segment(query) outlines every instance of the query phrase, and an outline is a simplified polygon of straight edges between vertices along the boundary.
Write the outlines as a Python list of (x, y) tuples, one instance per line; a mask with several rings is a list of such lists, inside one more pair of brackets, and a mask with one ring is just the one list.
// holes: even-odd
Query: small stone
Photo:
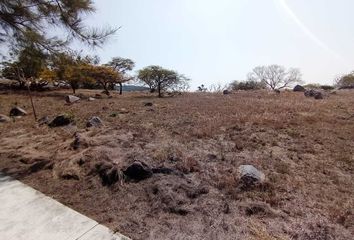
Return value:
[(0, 115), (0, 123), (9, 122), (11, 121), (11, 118), (5, 115), (1, 114)]
[(62, 115), (60, 115), (54, 118), (50, 124), (49, 122), (49, 127), (57, 127), (64, 126), (68, 125), (73, 122), (73, 118), (71, 116), (64, 114)]
[(90, 97), (89, 96), (88, 101), (95, 101), (96, 99), (92, 97)]
[(263, 183), (265, 179), (265, 174), (260, 171), (253, 166), (251, 165), (242, 165), (238, 168), (239, 178), (243, 189), (248, 189), (256, 185)]
[(23, 116), (27, 115), (27, 112), (23, 109), (19, 107), (15, 107), (13, 108), (12, 108), (10, 112), (10, 116)]
[(86, 127), (101, 127), (103, 124), (102, 120), (98, 117), (96, 116), (92, 116), (94, 117), (91, 117), (88, 121), (86, 125)]
[(71, 95), (67, 95), (65, 99), (67, 103), (71, 104), (79, 101), (80, 99), (81, 98)]
[(314, 98), (317, 100), (323, 99), (324, 98), (322, 93), (321, 92), (317, 92), (314, 94)]
[(125, 171), (123, 171), (124, 174), (131, 179), (138, 181), (139, 181), (152, 177), (153, 173), (151, 168), (146, 164), (142, 162), (135, 162), (129, 166)]
[(126, 114), (130, 112), (126, 109), (124, 108), (120, 108), (122, 109), (119, 109), (119, 113), (122, 114)]
[(148, 102), (144, 103), (145, 108), (146, 107), (150, 107), (153, 106), (153, 103), (151, 102)]

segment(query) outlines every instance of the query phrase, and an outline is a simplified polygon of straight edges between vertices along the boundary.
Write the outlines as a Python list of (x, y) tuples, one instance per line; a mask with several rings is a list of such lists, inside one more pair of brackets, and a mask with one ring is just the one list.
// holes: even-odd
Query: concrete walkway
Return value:
[(127, 240), (128, 238), (122, 235), (112, 233), (108, 228), (85, 216), (67, 207), (20, 182), (4, 175), (0, 172), (0, 239), (13, 240), (92, 240)]

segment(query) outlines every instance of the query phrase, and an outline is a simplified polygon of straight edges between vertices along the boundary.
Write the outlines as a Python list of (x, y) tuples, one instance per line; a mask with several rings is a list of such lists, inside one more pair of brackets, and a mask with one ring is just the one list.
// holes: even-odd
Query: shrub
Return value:
[(246, 81), (235, 81), (230, 84), (230, 86), (232, 90), (246, 90), (246, 91), (250, 90), (254, 90), (265, 89), (266, 87), (264, 83), (252, 80), (248, 80)]

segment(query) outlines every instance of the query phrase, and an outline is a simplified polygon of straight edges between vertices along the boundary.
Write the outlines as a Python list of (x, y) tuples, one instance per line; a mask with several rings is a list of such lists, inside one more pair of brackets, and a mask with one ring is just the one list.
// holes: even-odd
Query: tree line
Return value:
[[(98, 28), (90, 28), (84, 24), (83, 16), (95, 12), (95, 8), (91, 0), (68, 1), (64, 0), (25, 0), (21, 1), (9, 0), (0, 0), (0, 44), (7, 44), (9, 54), (1, 53), (2, 57), (10, 57), (10, 59), (2, 62), (1, 69), (2, 77), (12, 80), (17, 81), (20, 89), (26, 87), (34, 89), (41, 88), (52, 82), (62, 82), (70, 85), (74, 93), (79, 87), (92, 88), (101, 87), (108, 96), (116, 84), (120, 86), (120, 94), (122, 94), (122, 83), (132, 80), (138, 80), (148, 86), (151, 92), (157, 92), (160, 98), (165, 90), (184, 90), (188, 88), (189, 79), (176, 71), (153, 65), (140, 69), (135, 77), (130, 74), (136, 63), (131, 59), (116, 57), (105, 64), (99, 64), (99, 59), (94, 56), (86, 56), (70, 48), (70, 44), (73, 40), (77, 40), (90, 47), (102, 46), (111, 35), (119, 29), (110, 27)], [(53, 32), (60, 32), (54, 36)]]

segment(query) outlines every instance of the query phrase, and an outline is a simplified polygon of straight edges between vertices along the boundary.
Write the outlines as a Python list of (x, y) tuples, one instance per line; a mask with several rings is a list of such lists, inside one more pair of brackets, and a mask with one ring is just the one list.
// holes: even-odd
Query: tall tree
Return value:
[(100, 66), (89, 64), (87, 64), (81, 68), (80, 71), (84, 74), (85, 78), (90, 79), (95, 81), (100, 85), (101, 85), (104, 90), (105, 94), (109, 96), (110, 94), (109, 89), (109, 85), (110, 85), (115, 82), (118, 78), (119, 80), (119, 73), (115, 71), (110, 67), (106, 66)]
[(127, 75), (127, 72), (132, 71), (135, 66), (135, 62), (133, 60), (126, 58), (116, 57), (112, 59), (107, 65), (112, 67), (113, 69), (119, 73), (119, 79), (117, 79), (116, 83), (119, 84), (120, 89), (118, 93), (122, 94), (122, 84), (133, 79), (133, 77)]
[(277, 90), (289, 87), (293, 84), (302, 82), (301, 77), (301, 73), (299, 69), (291, 68), (287, 70), (285, 67), (277, 65), (271, 65), (269, 66), (259, 66), (253, 69), (253, 71), (248, 74), (248, 81), (260, 82), (264, 84), (268, 87), (273, 90)]
[(176, 71), (165, 69), (159, 66), (149, 66), (139, 70), (138, 75), (138, 79), (144, 83), (145, 84), (149, 86), (150, 90), (157, 90), (158, 92), (158, 97), (162, 97), (162, 92), (165, 91), (169, 89), (175, 89), (181, 86), (186, 86), (184, 85), (188, 84), (189, 79), (182, 75), (176, 72)]
[(31, 79), (31, 82), (37, 78), (38, 78), (41, 72), (45, 67), (47, 63), (47, 56), (44, 52), (39, 49), (34, 47), (33, 44), (29, 44), (18, 52), (16, 52), (17, 56), (17, 60), (10, 62), (2, 62), (3, 66), (2, 73), (3, 77), (13, 80), (17, 81), (22, 89), (28, 79)]
[[(92, 46), (102, 45), (108, 36), (114, 33), (116, 29), (107, 28), (105, 29), (89, 28), (85, 26), (82, 16), (95, 12), (92, 0), (77, 0), (73, 1), (63, 0), (0, 0), (0, 42), (18, 45), (25, 43), (30, 42), (38, 48), (45, 49), (51, 51), (55, 51), (61, 48), (75, 38)], [(63, 28), (67, 34), (66, 35), (60, 32), (55, 36), (51, 33), (62, 30)]]

